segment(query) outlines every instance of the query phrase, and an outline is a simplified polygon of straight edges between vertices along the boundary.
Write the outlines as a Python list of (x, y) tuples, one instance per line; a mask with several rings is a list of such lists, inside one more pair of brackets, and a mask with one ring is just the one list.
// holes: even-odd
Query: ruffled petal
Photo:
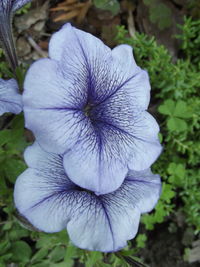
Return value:
[(33, 109), (24, 107), (25, 121), (25, 125), (27, 128), (32, 130), (37, 140), (46, 151), (60, 154), (64, 153), (73, 147), (76, 142), (90, 131), (90, 123), (86, 117), (80, 111), (63, 109)]
[(66, 79), (74, 79), (81, 76), (81, 80), (87, 80), (88, 84), (88, 101), (91, 101), (93, 104), (102, 102), (114, 94), (119, 90), (128, 91), (132, 96), (134, 104), (144, 109), (146, 109), (149, 103), (150, 93), (149, 94), (150, 88), (149, 81), (147, 73), (143, 71), (137, 66), (133, 57), (132, 48), (127, 45), (121, 45), (116, 47), (112, 51), (98, 39), (90, 34), (79, 30), (73, 27), (68, 22), (61, 30), (54, 34), (50, 41), (49, 54), (51, 58), (62, 62), (63, 67)]
[(68, 234), (72, 242), (77, 246), (83, 249), (106, 252), (113, 252), (119, 250), (123, 248), (127, 245), (127, 240), (134, 238), (138, 230), (139, 223), (140, 217), (140, 212), (138, 208), (131, 203), (129, 203), (129, 199), (124, 195), (123, 189), (119, 189), (121, 190), (114, 195), (109, 194), (102, 198), (99, 198), (87, 195), (87, 200), (82, 201), (80, 208), (74, 215), (67, 225)]
[(120, 157), (126, 161), (130, 169), (140, 171), (149, 168), (155, 161), (162, 151), (162, 147), (159, 141), (158, 137), (159, 127), (155, 119), (148, 112), (135, 109), (135, 111), (128, 107), (130, 106), (129, 99), (123, 94), (114, 97), (108, 101), (96, 108), (94, 115), (97, 121), (107, 129), (110, 129), (110, 134), (105, 133), (106, 138), (116, 146), (119, 148), (118, 153), (115, 152), (115, 157)]
[(129, 169), (132, 170), (140, 171), (149, 168), (156, 160), (162, 151), (162, 147), (159, 141), (158, 137), (159, 127), (155, 119), (148, 112), (144, 111), (137, 116), (133, 119), (132, 130), (132, 134), (133, 138), (132, 145), (133, 150), (132, 151), (132, 156), (129, 161)]
[(147, 110), (150, 100), (150, 88), (151, 90), (148, 73), (144, 70), (143, 70), (138, 67), (138, 71), (133, 75), (131, 79), (127, 80), (127, 81), (119, 91), (120, 92), (116, 92), (115, 98), (119, 94), (123, 92), (125, 92), (129, 101), (131, 106), (130, 106), (134, 111), (137, 110)]
[[(132, 48), (127, 45), (120, 45), (112, 50), (111, 56), (107, 62), (100, 59), (101, 71), (96, 72), (95, 86), (93, 86), (94, 90), (95, 100), (98, 105), (104, 104), (106, 102), (115, 102), (112, 100), (125, 95), (127, 103), (127, 108), (131, 110), (138, 109), (142, 110), (146, 110), (149, 104), (150, 98), (150, 89), (151, 89), (147, 72), (143, 70), (137, 66), (133, 56)], [(125, 107), (121, 105), (121, 107)]]
[(113, 49), (112, 50), (112, 55), (115, 60), (118, 61), (118, 66), (120, 66), (120, 67), (127, 76), (128, 77), (132, 76), (138, 69), (138, 67), (133, 56), (133, 49), (131, 46), (124, 44), (120, 44), (122, 45), (119, 45)]
[(126, 177), (126, 179), (124, 185), (128, 185), (135, 193), (130, 194), (130, 198), (132, 198), (132, 203), (135, 203), (139, 209), (141, 213), (145, 213), (149, 212), (153, 209), (157, 202), (160, 196), (161, 192), (161, 180), (159, 175), (156, 175), (152, 173), (150, 168), (142, 171), (129, 171)]
[(18, 92), (18, 85), (16, 81), (17, 80), (11, 79), (6, 81), (2, 79), (0, 79), (0, 115), (1, 115), (6, 112), (9, 112), (17, 114), (21, 112), (22, 110), (22, 101), (21, 96)]
[(125, 94), (123, 94), (113, 97), (111, 101), (106, 102), (95, 109), (93, 116), (94, 116), (100, 130), (99, 132), (103, 139), (106, 139), (109, 148), (109, 150), (104, 147), (102, 150), (107, 151), (108, 156), (120, 160), (122, 162), (127, 163), (128, 169), (139, 171), (149, 168), (155, 161), (162, 151), (162, 147), (158, 138), (159, 127), (155, 119), (148, 112), (139, 110), (131, 110), (129, 101)]
[(71, 239), (74, 244), (84, 249), (97, 250), (107, 252), (119, 250), (127, 245), (126, 241), (135, 237), (138, 229), (140, 214), (152, 210), (160, 197), (161, 187), (160, 177), (157, 175), (153, 175), (150, 170), (147, 170), (142, 172), (130, 172), (122, 185), (117, 191), (106, 195), (99, 196), (97, 201), (93, 200), (94, 206), (93, 210), (90, 205), (87, 209), (84, 205), (83, 208), (87, 213), (82, 212), (80, 217), (79, 213), (69, 221), (67, 228)]
[(87, 86), (86, 80), (84, 84), (79, 81), (75, 84), (73, 80), (73, 84), (63, 76), (62, 66), (57, 62), (53, 60), (47, 59), (42, 59), (32, 64), (27, 73), (25, 78), (24, 87), (23, 100), (25, 108), (48, 109), (65, 109), (76, 110), (81, 109), (87, 98), (86, 90), (83, 89)]
[(15, 204), (19, 212), (32, 224), (39, 229), (46, 232), (56, 232), (65, 228), (69, 212), (62, 202), (62, 198), (65, 197), (65, 192), (75, 187), (66, 176), (62, 164), (62, 159), (59, 155), (47, 153), (41, 149), (39, 145), (36, 143), (28, 148), (25, 153), (25, 157), (26, 161), (31, 168), (29, 168), (19, 176), (15, 184), (14, 197)]
[[(98, 135), (94, 131), (75, 144), (72, 149), (65, 153), (63, 159), (63, 164), (66, 172), (68, 176), (73, 182), (82, 187), (95, 192), (97, 194), (105, 194), (113, 191), (120, 187), (127, 173), (128, 169), (126, 162), (126, 157), (121, 159), (119, 152), (120, 148), (123, 149), (122, 146), (117, 147), (115, 143), (110, 142)], [(109, 132), (106, 133), (108, 136)], [(126, 152), (124, 150), (124, 155)], [(116, 157), (115, 152), (117, 155)]]
[(25, 158), (27, 162), (31, 167), (18, 177), (15, 187), (14, 196), (15, 204), (20, 213), (24, 217), (37, 228), (46, 232), (55, 232), (61, 230), (66, 227), (73, 243), (80, 248), (105, 252), (109, 252), (118, 250), (126, 246), (126, 242), (131, 239), (136, 235), (139, 223), (140, 214), (144, 212), (149, 211), (154, 207), (159, 197), (160, 191), (160, 179), (158, 175), (154, 175), (148, 170), (141, 172), (130, 172), (121, 187), (114, 192), (109, 194), (98, 196), (75, 185), (68, 179), (64, 172), (62, 165), (62, 157), (57, 155), (44, 152), (37, 144), (35, 144), (26, 150)]
[[(80, 66), (84, 63), (85, 65), (92, 63), (98, 57), (104, 56), (103, 58), (111, 51), (101, 40), (86, 32), (79, 30), (74, 27), (72, 27), (70, 23), (66, 23), (58, 32), (54, 33), (50, 41), (49, 48), (49, 54), (50, 58), (60, 61), (64, 58), (69, 67), (76, 67)], [(78, 63), (78, 66), (75, 64)]]
[[(135, 115), (129, 114), (129, 120), (124, 119), (124, 109), (122, 113), (115, 112), (114, 105), (112, 105), (112, 111), (110, 115), (107, 108), (103, 109), (107, 111), (103, 116), (102, 112), (100, 116), (104, 118), (103, 122), (97, 119), (97, 125), (93, 124), (94, 129), (86, 136), (85, 136), (74, 145), (73, 148), (65, 153), (63, 162), (66, 172), (71, 180), (78, 185), (89, 190), (95, 191), (98, 194), (105, 194), (114, 191), (121, 185), (128, 170), (134, 170), (139, 171), (149, 168), (151, 165), (157, 158), (161, 152), (162, 148), (158, 139), (158, 134), (159, 128), (157, 123), (151, 115), (145, 111)], [(78, 161), (80, 165), (76, 165)]]
[[(119, 82), (117, 78), (117, 73), (110, 73), (110, 69), (113, 63), (112, 60), (112, 54), (111, 50), (108, 46), (104, 45), (102, 41), (90, 34), (77, 29), (73, 27), (69, 24), (64, 25), (61, 30), (54, 34), (51, 39), (49, 47), (49, 54), (51, 58), (60, 62), (63, 68), (64, 75), (67, 80), (81, 80), (81, 83), (86, 80), (87, 84), (87, 102), (94, 105), (109, 95), (110, 91), (112, 91)], [(85, 90), (84, 86), (81, 90)]]

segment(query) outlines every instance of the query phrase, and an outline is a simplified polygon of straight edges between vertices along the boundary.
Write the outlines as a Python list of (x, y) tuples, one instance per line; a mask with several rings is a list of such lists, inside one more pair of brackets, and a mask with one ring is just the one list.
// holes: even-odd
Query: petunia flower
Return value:
[(31, 1), (32, 0), (0, 0), (0, 45), (2, 46), (6, 53), (6, 55), (13, 70), (15, 70), (18, 64), (17, 62), (17, 58), (12, 33), (12, 21), (13, 15), (16, 10), (20, 8), (27, 3)]
[(129, 169), (139, 171), (149, 168), (161, 152), (161, 146), (158, 139), (159, 127), (155, 120), (147, 111), (150, 95), (150, 86), (147, 72), (138, 67), (134, 60), (131, 47), (127, 45), (120, 45), (112, 50), (95, 37), (90, 34), (74, 28), (70, 24), (66, 24), (61, 30), (54, 34), (50, 42), (49, 51), (50, 58), (39, 60), (31, 66), (25, 78), (23, 99), (26, 127), (33, 131), (37, 140), (44, 150), (63, 155), (64, 167), (70, 179), (81, 187), (94, 191), (98, 194), (104, 194), (114, 191), (121, 185)]
[(22, 110), (22, 98), (18, 91), (18, 85), (15, 79), (6, 80), (0, 79), (0, 115), (1, 115), (6, 112), (9, 112), (17, 114), (21, 112)]
[(126, 242), (134, 237), (137, 233), (141, 213), (149, 212), (153, 209), (159, 197), (161, 188), (160, 177), (151, 173), (150, 169), (140, 172), (129, 171), (121, 187), (114, 192), (107, 194), (98, 196), (93, 192), (83, 189), (72, 182), (67, 176), (63, 167), (61, 155), (46, 152), (36, 143), (26, 149), (25, 154), (25, 159), (29, 168), (19, 176), (16, 182), (14, 192), (14, 199), (16, 207), (21, 215), (27, 219), (31, 224), (39, 230), (50, 233), (61, 231), (66, 228), (72, 242), (77, 246), (84, 249), (101, 251), (105, 252), (116, 251), (126, 246)]

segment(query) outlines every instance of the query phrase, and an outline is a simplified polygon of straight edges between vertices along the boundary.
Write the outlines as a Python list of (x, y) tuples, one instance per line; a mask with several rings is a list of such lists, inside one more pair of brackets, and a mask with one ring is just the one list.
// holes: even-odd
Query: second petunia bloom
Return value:
[(82, 187), (100, 194), (109, 193), (119, 188), (129, 170), (139, 171), (150, 167), (161, 152), (161, 146), (158, 139), (159, 128), (154, 118), (147, 112), (150, 96), (150, 86), (147, 72), (138, 67), (134, 60), (131, 47), (127, 45), (120, 45), (112, 50), (95, 37), (90, 34), (74, 28), (69, 24), (65, 24), (61, 30), (54, 34), (50, 42), (49, 59), (42, 59), (33, 64), (27, 73), (24, 85), (25, 90), (23, 96), (26, 127), (33, 131), (39, 144), (47, 151), (63, 155), (63, 162), (66, 173), (73, 182)]
[(161, 187), (160, 179), (159, 175), (153, 175), (150, 169), (140, 172), (129, 172), (120, 188), (114, 192), (108, 194), (97, 196), (94, 192), (86, 190), (74, 184), (65, 173), (62, 162), (62, 156), (52, 153), (48, 153), (42, 150), (39, 144), (35, 143), (27, 148), (24, 157), (29, 168), (18, 177), (15, 185), (14, 196), (15, 205), (21, 215), (27, 219), (31, 224), (39, 230), (50, 233), (60, 231), (66, 228), (70, 238), (75, 245), (81, 248), (106, 252), (116, 251), (127, 245), (127, 240), (134, 238), (137, 232), (141, 214), (152, 210), (156, 204), (160, 195)]

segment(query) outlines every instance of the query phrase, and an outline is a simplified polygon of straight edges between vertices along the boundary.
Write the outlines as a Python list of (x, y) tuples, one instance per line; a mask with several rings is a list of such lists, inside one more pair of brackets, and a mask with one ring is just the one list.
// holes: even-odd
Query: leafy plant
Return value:
[[(200, 211), (199, 203), (200, 199), (200, 194), (198, 188), (200, 177), (198, 162), (200, 155), (200, 138), (198, 131), (200, 127), (199, 110), (200, 101), (199, 94), (200, 77), (199, 74), (199, 49), (200, 44), (199, 31), (200, 20), (194, 21), (190, 18), (185, 18), (185, 22), (183, 26), (179, 26), (182, 30), (182, 34), (176, 37), (182, 40), (182, 48), (183, 56), (174, 63), (168, 51), (162, 45), (158, 45), (153, 37), (149, 37), (144, 34), (136, 33), (135, 38), (129, 38), (126, 30), (122, 27), (118, 27), (118, 32), (117, 39), (119, 43), (127, 43), (132, 46), (137, 63), (144, 68), (148, 70), (151, 81), (152, 89), (152, 99), (150, 109), (156, 115), (160, 122), (161, 128), (161, 137), (164, 149), (162, 154), (158, 161), (154, 164), (153, 168), (156, 173), (159, 173), (164, 181), (160, 200), (153, 213), (148, 215), (144, 215), (142, 220), (145, 225), (146, 229), (153, 229), (155, 224), (163, 222), (167, 216), (177, 211), (177, 208), (185, 214), (187, 224), (195, 228), (195, 233), (200, 232), (200, 222), (198, 214)], [(177, 206), (177, 199), (181, 200), (182, 206)], [(151, 1), (145, 1), (148, 5)]]

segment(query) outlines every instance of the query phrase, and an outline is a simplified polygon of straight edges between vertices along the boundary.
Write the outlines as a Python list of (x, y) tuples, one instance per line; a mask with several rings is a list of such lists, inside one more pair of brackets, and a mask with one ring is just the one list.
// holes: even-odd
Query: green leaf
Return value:
[(139, 234), (136, 239), (137, 247), (140, 248), (144, 248), (147, 240), (147, 238), (146, 234)]
[(118, 14), (120, 10), (120, 6), (118, 1), (116, 0), (94, 0), (94, 5), (98, 8), (103, 10), (107, 10), (111, 12), (114, 15)]
[(166, 5), (157, 1), (158, 2), (150, 6), (150, 21), (153, 23), (157, 24), (159, 29), (162, 30), (171, 26), (172, 22), (172, 13), (170, 8)]
[(180, 100), (180, 101), (177, 102), (174, 112), (174, 116), (182, 118), (189, 118), (193, 115), (192, 114), (188, 109), (186, 102)]
[(164, 207), (164, 203), (160, 201), (159, 201), (156, 207), (156, 212), (155, 210), (154, 217), (155, 223), (162, 223), (164, 221), (164, 217), (166, 216), (165, 208)]
[(7, 252), (11, 245), (9, 241), (10, 240), (4, 240), (6, 241), (1, 241), (0, 246), (0, 255), (3, 255)]
[(167, 170), (169, 174), (171, 174), (176, 175), (176, 176), (181, 178), (184, 177), (185, 177), (185, 166), (182, 164), (170, 163)]
[(13, 243), (11, 247), (12, 259), (15, 262), (25, 262), (29, 261), (30, 257), (31, 257), (32, 251), (30, 247), (26, 242), (22, 241), (17, 241)]
[(141, 221), (145, 224), (145, 228), (148, 230), (153, 230), (154, 228), (155, 220), (153, 216), (154, 215), (145, 214), (143, 216), (142, 214), (142, 218)]
[(172, 100), (171, 99), (164, 101), (164, 103), (163, 104), (159, 106), (158, 110), (161, 114), (173, 116), (175, 108), (175, 102)]
[(162, 189), (161, 199), (168, 203), (170, 203), (171, 199), (175, 196), (175, 192), (173, 190), (172, 185), (165, 183), (164, 184), (163, 182)]
[(12, 255), (11, 253), (7, 253), (7, 254), (1, 256), (0, 261), (0, 266), (5, 267), (5, 263), (4, 265), (1, 265), (1, 262), (6, 262), (11, 259)]
[(52, 265), (49, 260), (44, 260), (46, 261), (43, 260), (42, 262), (30, 265), (32, 266), (30, 267), (52, 267), (53, 263)]
[(1, 130), (0, 133), (0, 146), (2, 146), (9, 142), (11, 138), (11, 131), (9, 130)]
[(24, 229), (19, 225), (20, 229), (16, 228), (16, 227), (11, 231), (9, 233), (9, 239), (13, 241), (18, 240), (21, 238), (29, 236), (30, 232), (28, 230)]
[(35, 253), (31, 260), (34, 264), (35, 263), (39, 262), (46, 257), (48, 253), (48, 249), (46, 248), (41, 248), (40, 250)]
[(187, 124), (184, 120), (174, 117), (172, 117), (168, 119), (167, 122), (167, 126), (170, 131), (175, 131), (179, 132), (187, 130)]
[(67, 264), (67, 266), (72, 267), (74, 263), (74, 259), (76, 258), (78, 254), (77, 251), (78, 249), (74, 246), (70, 244), (69, 243), (66, 249), (65, 259), (64, 257), (64, 259)]
[(178, 187), (184, 186), (185, 184), (185, 172), (186, 174), (185, 168), (183, 164), (170, 163), (168, 168), (167, 170), (169, 174), (171, 174), (168, 181), (174, 185)]
[(94, 252), (90, 252), (88, 255), (88, 258), (85, 264), (86, 267), (90, 267), (95, 265), (95, 263), (99, 262), (97, 261), (102, 261), (103, 255), (102, 257), (102, 253), (97, 251), (92, 251)]
[(7, 222), (5, 225), (4, 223), (3, 230), (4, 231), (6, 231), (11, 229), (13, 224), (13, 223), (14, 222), (11, 221)]
[(49, 258), (50, 256), (52, 262), (58, 262), (62, 260), (63, 259), (64, 259), (66, 248), (65, 248), (61, 246), (57, 246), (57, 247), (53, 249), (49, 255)]
[(23, 161), (18, 159), (11, 158), (7, 160), (4, 164), (4, 168), (6, 175), (6, 176), (9, 180), (9, 181), (13, 183), (15, 182), (17, 177), (26, 169), (26, 165)]

